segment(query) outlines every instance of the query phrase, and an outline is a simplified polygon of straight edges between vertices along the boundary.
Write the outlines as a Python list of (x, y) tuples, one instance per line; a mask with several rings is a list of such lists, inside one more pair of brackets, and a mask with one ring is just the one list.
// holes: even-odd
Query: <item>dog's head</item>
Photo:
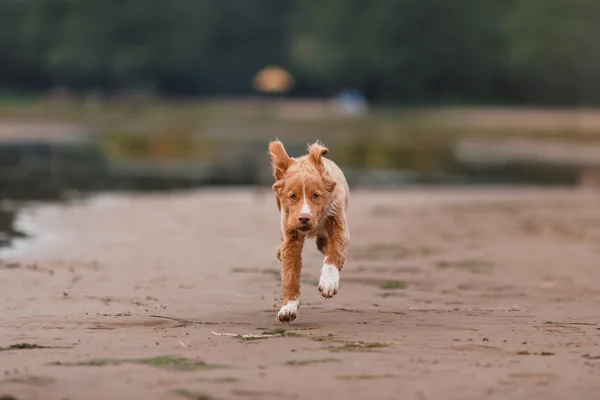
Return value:
[(323, 157), (329, 150), (318, 142), (308, 146), (308, 155), (297, 158), (289, 157), (282, 143), (277, 140), (269, 143), (269, 150), (273, 172), (276, 181), (272, 188), (276, 193), (280, 207), (285, 213), (284, 229), (304, 233), (310, 233), (316, 229), (331, 203), (336, 184), (335, 180), (330, 177), (324, 164)]

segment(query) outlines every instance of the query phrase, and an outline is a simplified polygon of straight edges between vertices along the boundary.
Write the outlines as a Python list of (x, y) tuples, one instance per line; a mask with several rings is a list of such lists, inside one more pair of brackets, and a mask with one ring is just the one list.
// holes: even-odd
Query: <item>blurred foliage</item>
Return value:
[(152, 161), (185, 160), (194, 160), (213, 161), (222, 154), (224, 146), (214, 140), (198, 138), (186, 131), (180, 131), (164, 131), (154, 132), (150, 135), (142, 135), (138, 133), (122, 132), (110, 132), (102, 137), (102, 146), (108, 155), (116, 159), (144, 159)]
[(127, 0), (2, 0), (0, 4), (0, 88), (37, 91), (58, 87), (89, 91), (144, 91), (166, 95), (240, 95), (253, 93), (252, 78), (265, 65), (280, 65), (292, 72), (297, 83), (291, 95), (331, 95), (346, 86), (363, 90), (371, 100), (407, 103), (536, 103), (574, 105), (600, 103), (600, 47), (595, 43), (600, 31), (600, 3), (595, 0), (380, 0), (371, 2), (362, 0)]
[(600, 2), (593, 0), (577, 0), (573, 1), (555, 0), (527, 0), (517, 2), (511, 17), (507, 22), (506, 30), (509, 43), (509, 67), (517, 80), (522, 83), (521, 90), (518, 95), (526, 101), (541, 99), (551, 103), (586, 104), (600, 102), (600, 48), (597, 43), (597, 39), (600, 35)]
[(358, 0), (334, 0), (327, 2), (316, 0), (301, 1), (295, 13), (291, 60), (333, 89), (345, 85), (361, 88), (372, 98), (426, 101), (432, 99), (450, 100), (454, 97), (482, 98), (495, 91), (500, 96), (501, 87), (494, 87), (502, 66), (504, 57), (503, 37), (499, 28), (509, 8), (506, 0), (488, 0), (484, 2), (475, 0), (444, 1), (434, 0), (381, 0), (373, 2)]

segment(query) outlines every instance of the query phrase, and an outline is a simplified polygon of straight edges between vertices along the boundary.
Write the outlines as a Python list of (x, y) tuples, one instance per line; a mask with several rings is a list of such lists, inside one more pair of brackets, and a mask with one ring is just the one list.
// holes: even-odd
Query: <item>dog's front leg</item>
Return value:
[(300, 286), (302, 262), (302, 251), (304, 240), (303, 236), (286, 234), (280, 247), (280, 253), (282, 264), (282, 276), (283, 286), (284, 304), (277, 315), (277, 320), (284, 323), (291, 322), (297, 318), (299, 311), (299, 306)]
[(334, 216), (328, 223), (327, 228), (328, 237), (327, 244), (325, 254), (326, 254), (321, 271), (318, 289), (322, 296), (326, 298), (332, 298), (339, 290), (340, 273), (346, 261), (347, 250), (349, 243), (349, 234), (346, 222), (345, 215)]

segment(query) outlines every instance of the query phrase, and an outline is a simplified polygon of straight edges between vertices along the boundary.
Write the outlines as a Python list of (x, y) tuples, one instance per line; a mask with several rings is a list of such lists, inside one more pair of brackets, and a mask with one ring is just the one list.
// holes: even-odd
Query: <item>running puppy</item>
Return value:
[(277, 315), (277, 320), (284, 323), (292, 322), (298, 317), (303, 244), (306, 238), (316, 238), (317, 249), (325, 255), (321, 272), (318, 289), (323, 297), (330, 298), (337, 294), (339, 287), (340, 272), (345, 264), (349, 239), (349, 234), (346, 216), (349, 198), (349, 188), (343, 173), (339, 167), (332, 161), (323, 157), (329, 151), (318, 141), (308, 147), (308, 154), (297, 158), (289, 157), (282, 143), (277, 139), (269, 144), (269, 149), (273, 174), (276, 181), (272, 187), (276, 195), (277, 206), (281, 215), (281, 242), (276, 256), (282, 263), (282, 272), (284, 303)]

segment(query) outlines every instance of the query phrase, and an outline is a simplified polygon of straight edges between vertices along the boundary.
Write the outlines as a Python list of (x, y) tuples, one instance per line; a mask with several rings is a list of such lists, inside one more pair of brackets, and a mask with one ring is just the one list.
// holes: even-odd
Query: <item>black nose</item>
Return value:
[(311, 220), (311, 216), (308, 214), (300, 214), (298, 217), (298, 221), (302, 224), (304, 225), (309, 224)]

